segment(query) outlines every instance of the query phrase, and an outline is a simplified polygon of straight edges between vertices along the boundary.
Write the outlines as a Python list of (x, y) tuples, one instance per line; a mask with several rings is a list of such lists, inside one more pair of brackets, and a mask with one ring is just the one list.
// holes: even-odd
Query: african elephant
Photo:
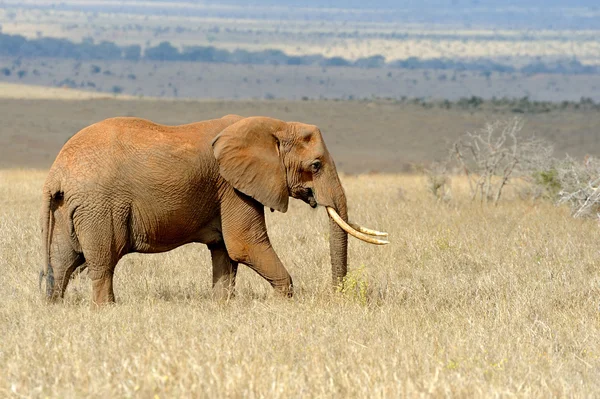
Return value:
[(346, 198), (333, 162), (317, 126), (262, 117), (228, 115), (222, 118), (178, 126), (167, 126), (132, 117), (111, 118), (85, 128), (68, 140), (53, 163), (43, 187), (42, 230), (46, 261), (39, 282), (46, 276), (46, 295), (50, 300), (62, 298), (73, 270), (85, 264), (93, 287), (92, 304), (114, 302), (113, 275), (116, 264), (127, 252), (154, 253), (168, 251), (187, 243), (196, 242), (206, 244), (211, 251), (214, 294), (220, 298), (228, 298), (234, 286), (238, 263), (246, 264), (269, 282), (278, 293), (292, 296), (292, 279), (270, 244), (264, 217), (264, 207), (286, 213), (289, 196), (303, 200), (314, 208), (318, 205), (327, 207), (332, 218), (330, 222), (330, 246), (333, 280), (336, 285), (347, 272), (347, 231), (365, 240), (379, 244), (387, 242), (373, 237), (377, 232), (347, 224)]

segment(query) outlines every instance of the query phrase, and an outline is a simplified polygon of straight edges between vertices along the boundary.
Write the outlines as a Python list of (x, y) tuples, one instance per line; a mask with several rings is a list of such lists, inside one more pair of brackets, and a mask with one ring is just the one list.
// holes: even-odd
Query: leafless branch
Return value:
[(534, 165), (538, 165), (540, 160), (548, 159), (552, 152), (552, 147), (541, 140), (534, 138), (524, 138), (520, 136), (523, 126), (523, 121), (518, 117), (486, 124), (482, 129), (474, 132), (468, 132), (457, 141), (452, 148), (453, 158), (458, 164), (468, 180), (471, 199), (476, 200), (478, 196), (481, 201), (498, 203), (504, 189), (512, 177), (523, 174)]

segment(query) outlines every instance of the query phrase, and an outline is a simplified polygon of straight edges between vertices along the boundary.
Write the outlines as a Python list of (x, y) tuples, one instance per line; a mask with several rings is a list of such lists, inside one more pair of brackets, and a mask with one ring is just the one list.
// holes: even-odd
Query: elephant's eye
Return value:
[(316, 160), (311, 165), (311, 171), (314, 173), (318, 172), (321, 168), (322, 165), (320, 161)]

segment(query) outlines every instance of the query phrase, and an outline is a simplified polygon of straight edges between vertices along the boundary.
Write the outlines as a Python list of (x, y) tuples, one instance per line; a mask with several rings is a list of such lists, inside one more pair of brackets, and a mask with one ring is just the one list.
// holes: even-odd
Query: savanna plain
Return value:
[[(351, 164), (362, 142), (355, 138), (351, 145), (335, 132), (345, 120), (349, 130), (377, 115), (379, 123), (391, 123), (371, 130), (383, 136), (402, 130), (409, 139), (413, 131), (393, 117), (430, 112), (420, 125), (435, 130), (441, 123), (440, 114), (465, 126), (465, 118), (476, 125), (471, 112), (414, 109), (387, 104), (286, 102), (176, 103), (144, 101), (89, 100), (76, 102), (3, 100), (3, 141), (10, 143), (21, 129), (25, 140), (2, 150), (16, 167), (0, 170), (0, 366), (0, 396), (5, 397), (339, 397), (458, 396), (594, 397), (600, 392), (600, 312), (600, 240), (597, 220), (572, 219), (568, 210), (539, 199), (523, 198), (519, 186), (509, 186), (497, 207), (470, 202), (466, 181), (459, 177), (451, 178), (448, 200), (440, 201), (429, 192), (425, 176), (396, 173), (358, 173), (362, 164)], [(273, 245), (294, 279), (296, 294), (291, 300), (276, 299), (267, 283), (247, 268), (240, 267), (235, 298), (225, 303), (212, 300), (210, 254), (203, 245), (188, 245), (161, 255), (127, 255), (117, 267), (115, 278), (116, 305), (93, 310), (90, 305), (90, 284), (84, 272), (71, 282), (63, 303), (47, 304), (37, 286), (42, 259), (39, 216), (41, 188), (50, 159), (41, 157), (76, 131), (68, 124), (83, 124), (83, 118), (102, 119), (93, 110), (102, 106), (106, 113), (133, 112), (143, 115), (150, 108), (180, 110), (169, 115), (191, 117), (192, 109), (272, 115), (318, 123), (299, 114), (314, 106), (315, 119), (331, 120), (330, 135), (323, 131), (335, 158), (344, 159), (352, 174), (342, 174), (352, 220), (389, 233), (391, 244), (379, 248), (351, 239), (349, 246), (349, 276), (339, 293), (331, 289), (326, 212), (293, 200), (287, 214), (267, 212), (268, 226)], [(36, 169), (27, 169), (26, 157), (37, 157)], [(26, 146), (32, 149), (17, 160), (13, 154)], [(56, 113), (59, 108), (73, 115), (72, 122)], [(551, 113), (544, 118), (567, 119)], [(354, 114), (354, 125), (343, 113)], [(527, 120), (537, 127), (535, 116)]]

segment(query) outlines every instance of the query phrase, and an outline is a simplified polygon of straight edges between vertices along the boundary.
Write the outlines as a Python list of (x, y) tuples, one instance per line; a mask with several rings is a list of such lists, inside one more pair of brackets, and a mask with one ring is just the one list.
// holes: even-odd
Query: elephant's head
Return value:
[(229, 126), (216, 137), (212, 144), (222, 177), (236, 189), (260, 202), (266, 207), (283, 212), (287, 212), (289, 196), (302, 200), (314, 208), (320, 205), (326, 207), (330, 217), (330, 249), (333, 281), (335, 285), (347, 274), (347, 233), (374, 244), (387, 244), (385, 240), (378, 239), (372, 236), (387, 234), (367, 229), (348, 222), (346, 197), (338, 176), (334, 162), (326, 147), (318, 127), (296, 122), (287, 122), (265, 117), (249, 117)]

